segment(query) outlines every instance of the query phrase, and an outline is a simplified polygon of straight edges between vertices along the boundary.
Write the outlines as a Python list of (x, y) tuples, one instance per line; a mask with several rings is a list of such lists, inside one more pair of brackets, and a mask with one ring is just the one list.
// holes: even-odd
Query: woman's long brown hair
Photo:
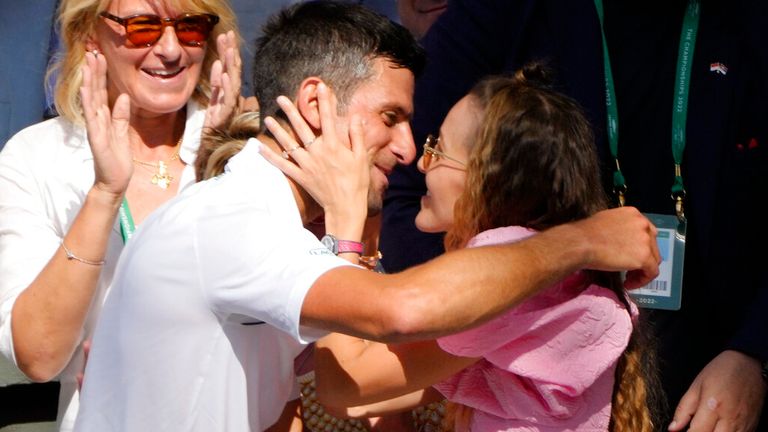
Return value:
[[(446, 250), (463, 248), (471, 238), (482, 231), (498, 227), (517, 225), (540, 230), (585, 218), (607, 207), (608, 201), (599, 178), (600, 170), (590, 126), (577, 102), (549, 88), (549, 72), (542, 64), (534, 63), (526, 66), (514, 75), (488, 78), (476, 85), (469, 94), (483, 113), (477, 139), (470, 144), (466, 186), (454, 209), (454, 222), (445, 239)], [(649, 432), (654, 429), (653, 415), (657, 393), (653, 352), (642, 329), (635, 325), (630, 341), (617, 365), (612, 407), (611, 431)], [(630, 305), (618, 273), (590, 271), (589, 276), (593, 282), (612, 289), (629, 312)]]

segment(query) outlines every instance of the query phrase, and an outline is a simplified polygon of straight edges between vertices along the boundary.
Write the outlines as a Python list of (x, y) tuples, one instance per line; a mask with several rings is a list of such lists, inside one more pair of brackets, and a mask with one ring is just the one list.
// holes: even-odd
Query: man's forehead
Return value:
[(357, 88), (353, 94), (352, 99), (365, 103), (374, 104), (381, 108), (398, 111), (403, 115), (410, 117), (413, 110), (413, 95), (415, 80), (413, 73), (407, 68), (400, 67), (386, 59), (376, 59), (374, 65), (374, 74)]

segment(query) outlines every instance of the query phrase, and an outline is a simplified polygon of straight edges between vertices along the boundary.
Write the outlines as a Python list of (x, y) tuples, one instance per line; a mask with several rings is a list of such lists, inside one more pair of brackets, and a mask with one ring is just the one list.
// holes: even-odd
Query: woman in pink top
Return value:
[[(427, 342), (386, 345), (334, 334), (317, 343), (316, 358), (319, 399), (343, 415), (363, 417), (399, 410), (446, 397), (450, 402), (446, 428), (462, 431), (652, 431), (644, 367), (643, 346), (633, 329), (637, 310), (625, 294), (618, 274), (580, 271), (489, 322), (455, 335)], [(415, 224), (426, 232), (446, 232), (446, 250), (499, 244), (520, 240), (552, 226), (584, 218), (606, 207), (590, 128), (576, 102), (547, 88), (544, 69), (532, 64), (513, 77), (496, 77), (481, 82), (448, 113), (437, 138), (429, 136), (418, 166), (426, 175), (427, 191)]]

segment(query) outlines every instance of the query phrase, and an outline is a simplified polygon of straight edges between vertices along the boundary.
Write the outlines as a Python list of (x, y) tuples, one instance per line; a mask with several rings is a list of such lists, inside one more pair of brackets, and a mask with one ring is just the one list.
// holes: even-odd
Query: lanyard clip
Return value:
[(617, 202), (619, 207), (623, 207), (625, 205), (627, 188), (626, 181), (621, 171), (619, 163), (618, 158), (615, 158), (616, 168), (613, 174), (613, 181), (614, 185), (613, 192), (616, 197)]
[(684, 211), (684, 205), (685, 191), (683, 190), (679, 192), (674, 192), (671, 197), (675, 202), (675, 209), (676, 215), (679, 221), (685, 223), (686, 219)]
[(613, 192), (616, 198), (619, 207), (621, 207), (625, 206), (626, 200), (627, 185), (623, 184), (614, 187)]
[(675, 181), (672, 187), (672, 192), (671, 196), (675, 203), (675, 208), (676, 214), (680, 222), (686, 222), (684, 211), (684, 207), (683, 203), (686, 193), (683, 183), (681, 168), (680, 164), (676, 163), (675, 166)]

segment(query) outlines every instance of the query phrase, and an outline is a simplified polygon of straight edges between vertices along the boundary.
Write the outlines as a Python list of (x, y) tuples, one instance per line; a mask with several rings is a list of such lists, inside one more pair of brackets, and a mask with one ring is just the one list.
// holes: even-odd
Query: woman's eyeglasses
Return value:
[(175, 18), (162, 18), (156, 15), (148, 14), (136, 15), (124, 18), (118, 17), (105, 11), (100, 14), (103, 18), (119, 23), (125, 28), (127, 39), (136, 47), (148, 47), (154, 45), (162, 36), (165, 27), (172, 26), (180, 43), (187, 46), (199, 47), (205, 43), (213, 28), (219, 22), (219, 17), (212, 14), (195, 14), (189, 13), (180, 15)]
[(440, 138), (429, 134), (423, 147), (424, 148), (422, 164), (425, 170), (429, 168), (433, 160), (438, 160), (442, 157), (460, 164), (462, 167), (466, 167), (466, 163), (452, 157), (437, 149), (436, 147), (438, 144)]

